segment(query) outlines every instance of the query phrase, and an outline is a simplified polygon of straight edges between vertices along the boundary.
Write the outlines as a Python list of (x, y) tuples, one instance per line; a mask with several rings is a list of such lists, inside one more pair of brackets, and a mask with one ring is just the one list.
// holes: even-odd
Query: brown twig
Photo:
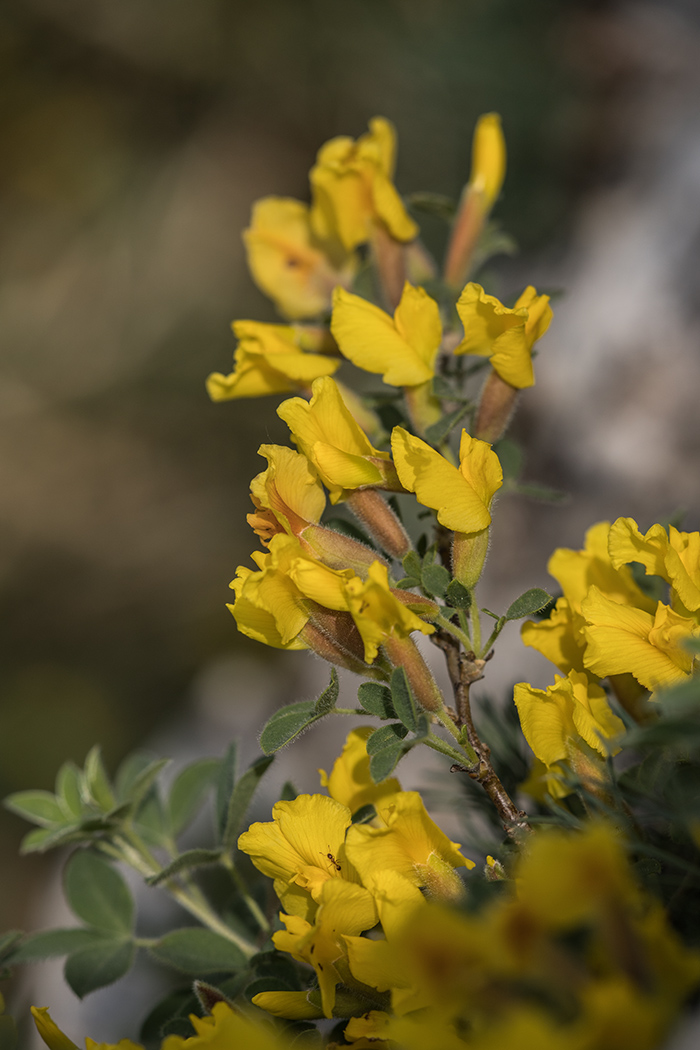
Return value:
[(454, 694), (458, 726), (465, 729), (467, 740), (479, 758), (478, 767), (452, 765), (451, 772), (464, 772), (483, 787), (499, 813), (505, 831), (512, 839), (519, 840), (523, 832), (531, 830), (525, 813), (517, 808), (504, 787), (490, 761), (490, 749), (478, 736), (472, 717), (469, 692), (471, 684), (482, 678), (486, 660), (476, 658), (473, 652), (461, 653), (458, 641), (444, 631), (437, 631), (432, 637), (433, 642), (445, 653), (448, 671)]

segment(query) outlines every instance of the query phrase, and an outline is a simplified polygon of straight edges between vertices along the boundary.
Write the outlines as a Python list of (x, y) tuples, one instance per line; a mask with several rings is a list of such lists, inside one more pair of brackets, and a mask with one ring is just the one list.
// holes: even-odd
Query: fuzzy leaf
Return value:
[(267, 755), (274, 753), (290, 743), (320, 717), (316, 712), (316, 701), (303, 701), (282, 707), (271, 717), (263, 729), (260, 738), (260, 745), (263, 752)]
[(450, 582), (450, 575), (445, 567), (436, 563), (423, 566), (421, 578), (422, 585), (429, 594), (436, 595), (442, 597), (445, 593)]
[(325, 689), (316, 702), (314, 710), (319, 717), (329, 713), (335, 708), (339, 693), (339, 686), (338, 675), (335, 667), (331, 667), (331, 677), (329, 686)]
[(83, 811), (83, 803), (80, 790), (81, 773), (75, 763), (68, 761), (60, 768), (56, 778), (56, 796), (66, 815), (72, 818), (79, 817)]
[(72, 855), (64, 871), (64, 889), (68, 903), (76, 916), (97, 929), (111, 933), (124, 934), (132, 932), (134, 918), (134, 902), (130, 891), (124, 879), (110, 863), (95, 853), (82, 849)]
[(506, 620), (516, 620), (536, 613), (542, 609), (552, 601), (552, 597), (547, 592), (540, 588), (533, 588), (520, 595), (510, 606), (505, 615)]
[(148, 950), (159, 961), (185, 973), (198, 975), (208, 973), (234, 971), (246, 967), (246, 958), (238, 947), (221, 935), (200, 927), (189, 927), (169, 932)]
[(27, 820), (45, 827), (49, 827), (67, 822), (64, 812), (52, 792), (43, 790), (27, 790), (11, 794), (5, 801), (6, 808)]
[(116, 802), (101, 756), (101, 750), (96, 744), (87, 755), (84, 768), (84, 789), (88, 796), (87, 801), (92, 801), (102, 810), (106, 812), (112, 809)]
[(182, 872), (220, 862), (222, 850), (212, 850), (201, 848), (195, 848), (181, 854), (158, 873), (145, 879), (149, 886), (155, 886)]
[(205, 796), (214, 783), (221, 766), (221, 760), (213, 758), (204, 758), (188, 765), (177, 776), (171, 788), (168, 805), (170, 821), (173, 835), (177, 837), (189, 824), (199, 809)]
[(415, 732), (418, 726), (420, 710), (414, 698), (404, 668), (396, 668), (392, 674), (391, 681), (391, 694), (393, 706), (400, 721), (408, 730)]
[(450, 607), (460, 609), (467, 610), (471, 607), (472, 597), (471, 592), (462, 584), (457, 580), (453, 579), (449, 584), (446, 591), (446, 599)]
[(31, 962), (48, 958), (63, 956), (94, 943), (114, 939), (103, 933), (81, 927), (51, 929), (27, 935), (21, 944), (12, 954), (11, 961), (12, 965), (27, 962)]
[(128, 972), (133, 962), (136, 948), (131, 938), (109, 938), (80, 949), (68, 956), (64, 970), (66, 980), (77, 996), (82, 998), (90, 992), (114, 983)]
[(225, 830), (228, 817), (228, 808), (235, 784), (236, 772), (236, 756), (237, 746), (234, 740), (229, 746), (224, 757), (221, 761), (217, 783), (216, 804), (216, 820), (217, 837), (220, 842)]
[(407, 734), (407, 730), (405, 726), (399, 723), (393, 723), (389, 725), (381, 727), (374, 731), (368, 739), (366, 745), (367, 754), (371, 756), (387, 748), (391, 748), (397, 745), (403, 747), (402, 740)]
[(393, 719), (398, 717), (393, 707), (390, 689), (385, 685), (375, 682), (365, 682), (358, 687), (358, 701), (363, 708), (370, 713), (382, 719)]

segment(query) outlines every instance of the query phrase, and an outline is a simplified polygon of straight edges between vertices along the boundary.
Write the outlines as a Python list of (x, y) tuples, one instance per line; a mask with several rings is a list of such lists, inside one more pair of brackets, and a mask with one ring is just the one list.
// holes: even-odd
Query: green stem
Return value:
[[(236, 945), (248, 959), (258, 952), (258, 947), (236, 933), (215, 913), (200, 890), (192, 885), (180, 886), (173, 880), (169, 880), (163, 885), (185, 910), (200, 920), (202, 924)], [(115, 837), (114, 846), (103, 842), (102, 847), (104, 851), (127, 863), (147, 879), (159, 872), (160, 867), (151, 856), (149, 851), (134, 832), (127, 832), (126, 837)], [(143, 853), (139, 847), (143, 847)]]
[(469, 635), (462, 630), (441, 614), (432, 618), (432, 621), (454, 637), (461, 643), (467, 652), (472, 649), (472, 644)]
[[(423, 742), (434, 750), (450, 758), (454, 762), (462, 767), (464, 766), (464, 755), (453, 748), (431, 732), (428, 737), (424, 738)], [(475, 753), (472, 752), (473, 758), (468, 755), (469, 763), (478, 766), (478, 759)], [(468, 754), (466, 748), (463, 754)]]
[(481, 654), (481, 625), (477, 601), (473, 600), (470, 609), (470, 615), (472, 626), (473, 650), (479, 657)]
[(493, 631), (483, 648), (482, 658), (485, 658), (490, 651), (493, 645), (506, 624), (507, 620), (503, 617), (497, 621)]

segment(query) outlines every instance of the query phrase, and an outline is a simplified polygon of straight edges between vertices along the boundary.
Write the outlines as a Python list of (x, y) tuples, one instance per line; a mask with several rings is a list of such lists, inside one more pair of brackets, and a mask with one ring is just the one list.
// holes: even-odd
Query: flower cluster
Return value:
[[(441, 202), (450, 222), (442, 268), (419, 240), (419, 196), (403, 200), (393, 182), (397, 140), (390, 122), (376, 117), (357, 141), (342, 136), (324, 144), (310, 173), (310, 204), (274, 196), (257, 202), (244, 237), (251, 274), (283, 316), (279, 325), (237, 319), (234, 371), (206, 380), (213, 401), (281, 394), (278, 415), (288, 428), (290, 445), (261, 444), (266, 467), (251, 481), (249, 523), (261, 546), (236, 572), (230, 609), (240, 633), (279, 650), (311, 650), (332, 664), (330, 683), (318, 699), (286, 704), (271, 716), (259, 737), (263, 755), (238, 776), (233, 744), (223, 758), (198, 760), (178, 774), (165, 797), (156, 783), (162, 763), (130, 756), (111, 783), (94, 748), (81, 771), (69, 762), (58, 773), (55, 792), (18, 792), (8, 806), (39, 825), (23, 842), (26, 851), (79, 843), (65, 870), (66, 896), (82, 927), (24, 936), (15, 931), (0, 939), (2, 966), (65, 952), (67, 981), (80, 996), (126, 974), (138, 949), (194, 978), (194, 985), (156, 1007), (143, 1029), (147, 1050), (284, 1050), (293, 1047), (372, 1050), (655, 1050), (700, 982), (700, 958), (698, 778), (700, 763), (700, 534), (655, 525), (643, 534), (631, 517), (592, 526), (581, 551), (556, 549), (548, 565), (561, 597), (533, 587), (500, 614), (479, 607), (477, 591), (487, 556), (496, 494), (527, 494), (504, 433), (520, 392), (534, 384), (533, 350), (553, 318), (548, 296), (529, 286), (503, 303), (474, 280), (499, 237), (491, 216), (505, 177), (505, 146), (498, 115), (486, 114), (475, 127), (471, 172), (457, 205)], [(330, 715), (373, 716), (382, 723), (353, 729), (329, 773), (320, 770), (323, 793), (299, 795), (287, 784), (269, 819), (243, 828), (253, 792), (277, 752), (317, 720)], [(484, 676), (501, 632), (510, 622), (536, 616), (522, 627), (522, 641), (547, 657), (560, 672), (546, 691), (519, 682), (507, 707), (472, 702), (471, 687)], [(456, 807), (467, 826), (467, 855), (433, 822), (418, 791), (405, 790), (393, 774), (400, 759), (421, 744), (448, 760)], [(163, 887), (198, 922), (153, 938), (137, 938), (134, 901), (114, 861), (131, 865), (150, 885)], [(181, 850), (177, 840), (211, 787), (216, 791), (214, 844)], [(49, 1050), (77, 1050), (42, 1007), (32, 1012)], [(416, 640), (443, 652), (452, 695), (445, 698)], [(337, 666), (359, 674), (358, 708), (340, 708)], [(230, 881), (224, 904), (211, 900), (198, 870), (209, 865)], [(382, 379), (363, 380), (361, 397), (341, 380), (356, 369)], [(112, 1047), (87, 1040), (88, 1050), (143, 1050), (127, 1039)]]
[[(525, 622), (521, 631), (524, 643), (545, 655), (566, 677), (556, 676), (554, 685), (543, 691), (520, 682), (513, 693), (525, 735), (542, 768), (546, 789), (558, 796), (568, 793), (562, 766), (567, 763), (582, 777), (594, 783), (602, 779), (601, 761), (620, 749), (616, 742), (625, 729), (622, 720), (613, 712), (600, 680), (606, 678), (617, 701), (637, 720), (648, 714), (647, 690), (655, 691), (690, 679), (695, 663), (687, 644), (700, 637), (700, 533), (685, 533), (655, 525), (643, 536), (632, 518), (621, 518), (613, 523), (600, 522), (588, 530), (584, 550), (557, 549), (547, 565), (563, 592), (546, 620)], [(655, 587), (642, 588), (630, 566), (641, 565)], [(668, 591), (666, 603), (658, 596), (665, 587)], [(536, 776), (530, 786), (537, 792)]]

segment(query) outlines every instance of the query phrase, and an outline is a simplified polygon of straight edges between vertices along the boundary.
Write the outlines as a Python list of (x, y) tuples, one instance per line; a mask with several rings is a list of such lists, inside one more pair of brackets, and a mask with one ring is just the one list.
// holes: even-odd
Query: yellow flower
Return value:
[(683, 647), (683, 642), (700, 636), (700, 629), (694, 620), (680, 615), (659, 601), (654, 614), (616, 602), (606, 597), (597, 587), (592, 586), (582, 604), (582, 612), (586, 622), (584, 630), (587, 646), (584, 659), (587, 667), (600, 677), (630, 672), (645, 688), (652, 690), (684, 681), (692, 674), (694, 657)]
[(460, 845), (448, 839), (428, 815), (418, 792), (402, 792), (385, 800), (378, 800), (375, 804), (382, 825), (378, 827), (355, 824), (348, 831), (346, 841), (346, 854), (364, 882), (379, 871), (390, 870), (402, 875), (414, 886), (423, 887), (433, 896), (446, 899), (456, 899), (462, 894), (462, 885), (454, 869), (458, 867), (472, 868), (475, 864), (459, 853)]
[[(321, 993), (323, 1012), (326, 1017), (332, 1017), (336, 998), (336, 987), (338, 983), (348, 984), (349, 971), (345, 935), (354, 936), (374, 926), (378, 919), (372, 896), (366, 888), (347, 882), (337, 881), (323, 886), (319, 895), (320, 904), (313, 925), (296, 915), (281, 915), (287, 929), (274, 934), (273, 941), (277, 950), (289, 952), (297, 960), (311, 965), (315, 969)], [(263, 992), (263, 998), (254, 997), (253, 1002), (261, 1007), (267, 1000)]]
[(347, 605), (364, 643), (366, 663), (372, 663), (377, 656), (379, 647), (390, 638), (406, 639), (415, 629), (427, 635), (434, 632), (434, 626), (423, 621), (393, 594), (388, 584), (388, 571), (386, 565), (376, 561), (369, 568), (368, 577), (364, 581), (356, 576), (346, 582), (344, 588)]
[(545, 334), (552, 318), (548, 295), (538, 295), (533, 286), (528, 286), (518, 299), (513, 309), (505, 308), (497, 298), (486, 294), (481, 286), (471, 281), (464, 289), (457, 303), (457, 310), (464, 326), (465, 337), (455, 350), (456, 354), (472, 354), (489, 357), (494, 371), (511, 386), (518, 389), (531, 386), (535, 383), (531, 355), (534, 343)]
[(700, 533), (683, 533), (670, 525), (668, 535), (661, 525), (655, 524), (642, 536), (636, 522), (630, 518), (620, 518), (611, 526), (609, 540), (609, 552), (612, 563), (617, 569), (629, 562), (637, 562), (645, 566), (646, 574), (660, 576), (671, 585), (684, 609), (695, 613), (700, 607)]
[(267, 196), (253, 205), (250, 227), (243, 234), (251, 274), (258, 287), (271, 298), (282, 314), (293, 319), (316, 317), (329, 309), (332, 289), (338, 284), (350, 283), (357, 262), (330, 243), (321, 241), (312, 232), (308, 205), (293, 199)]
[(291, 1041), (269, 1025), (262, 1024), (238, 1011), (233, 1009), (226, 1002), (218, 1002), (213, 1007), (211, 1015), (200, 1018), (190, 1014), (190, 1020), (196, 1032), (194, 1036), (184, 1038), (180, 1036), (170, 1035), (164, 1040), (161, 1050), (232, 1050), (235, 1046), (247, 1050), (290, 1050)]
[(332, 798), (344, 805), (353, 813), (366, 805), (402, 790), (399, 781), (395, 778), (388, 778), (376, 785), (372, 779), (369, 770), (369, 758), (366, 748), (366, 741), (374, 730), (374, 726), (364, 726), (353, 730), (348, 734), (342, 753), (336, 760), (329, 776), (324, 770), (320, 770), (321, 786), (326, 788)]
[(420, 503), (437, 511), (437, 520), (448, 529), (464, 533), (472, 533), (488, 527), (491, 521), (489, 508), (494, 494), (501, 485), (503, 476), (499, 459), (487, 443), (474, 439), (463, 429), (460, 445), (460, 465), (457, 469), (428, 444), (400, 427), (395, 427), (392, 433), (392, 451), (398, 476), (404, 487), (415, 493)]
[(239, 631), (247, 636), (276, 648), (304, 649), (310, 646), (299, 636), (309, 619), (309, 611), (304, 602), (304, 597), (288, 575), (291, 562), (300, 549), (297, 541), (281, 533), (271, 538), (269, 553), (254, 552), (252, 558), (258, 567), (258, 573), (244, 566), (238, 566), (236, 577), (230, 585), (236, 597), (235, 602), (227, 606), (236, 620)]
[(334, 291), (331, 331), (343, 355), (359, 367), (372, 373), (382, 374), (384, 382), (398, 387), (415, 386), (430, 381), (435, 373), (435, 361), (442, 337), (442, 327), (437, 303), (421, 288), (417, 288), (406, 282), (402, 296), (393, 317), (365, 299), (339, 288)]
[(317, 351), (334, 348), (322, 330), (303, 329), (299, 326), (275, 325), (252, 321), (236, 321), (231, 324), (238, 343), (234, 357), (235, 369), (232, 374), (211, 373), (207, 379), (207, 388), (210, 398), (214, 401), (264, 396), (269, 394), (286, 393), (309, 387), (316, 377), (334, 374), (341, 362), (337, 356), (329, 356)]
[(276, 412), (288, 425), (295, 443), (312, 464), (329, 491), (332, 504), (345, 499), (355, 490), (366, 486), (397, 487), (389, 454), (374, 448), (345, 405), (336, 384), (329, 376), (314, 381), (310, 403), (301, 398), (292, 398), (282, 403)]
[(324, 795), (301, 795), (292, 801), (276, 803), (272, 810), (273, 822), (255, 823), (239, 837), (238, 848), (250, 855), (255, 867), (274, 880), (274, 888), (286, 911), (308, 921), (312, 920), (321, 898), (321, 890), (328, 880), (341, 879), (358, 884), (361, 880), (346, 854), (345, 835), (351, 823), (351, 813), (347, 807)]
[(272, 536), (281, 531), (297, 536), (309, 524), (319, 522), (325, 508), (326, 500), (324, 491), (316, 473), (305, 456), (283, 446), (263, 444), (257, 452), (268, 460), (268, 467), (251, 481), (250, 487), (251, 497), (257, 512), (247, 516), (247, 521), (265, 544)]
[(472, 164), (468, 187), (472, 192), (480, 194), (483, 211), (488, 213), (497, 199), (504, 181), (506, 166), (506, 149), (501, 124), (500, 116), (496, 113), (488, 113), (480, 117), (475, 128), (472, 147)]
[(408, 214), (392, 182), (396, 148), (396, 135), (392, 124), (384, 118), (376, 117), (369, 122), (370, 130), (355, 142), (347, 136), (336, 137), (325, 144), (318, 152), (316, 164), (309, 173), (312, 190), (311, 224), (314, 231), (321, 239), (337, 236), (346, 250), (350, 251), (371, 239), (374, 225), (380, 222), (395, 240), (405, 242), (413, 240), (418, 235), (418, 227)]
[[(37, 1030), (44, 1043), (52, 1050), (78, 1050), (77, 1046), (61, 1031), (49, 1015), (48, 1008), (39, 1008), (32, 1006), (31, 1011)], [(90, 1038), (86, 1038), (86, 1050), (144, 1050), (141, 1046), (127, 1039), (123, 1039), (117, 1044), (97, 1043)], [(213, 1046), (211, 1050), (217, 1050)], [(170, 1049), (175, 1050), (175, 1046)]]
[(594, 769), (589, 769), (585, 757), (581, 752), (580, 741), (584, 741), (590, 748), (604, 756), (610, 753), (616, 753), (621, 749), (610, 747), (607, 742), (624, 732), (624, 724), (610, 709), (604, 690), (592, 682), (585, 672), (570, 671), (566, 679), (555, 675), (555, 684), (544, 691), (534, 688), (525, 682), (514, 686), (514, 698), (524, 735), (536, 757), (543, 762), (552, 776), (547, 779), (550, 793), (559, 796), (566, 791), (558, 785), (556, 776), (560, 763), (570, 760), (578, 771), (595, 775)]
[(566, 675), (571, 670), (580, 672), (584, 671), (583, 648), (579, 643), (575, 630), (575, 623), (570, 604), (566, 598), (559, 598), (549, 617), (538, 622), (526, 620), (521, 629), (521, 637), (524, 644), (537, 650)]

